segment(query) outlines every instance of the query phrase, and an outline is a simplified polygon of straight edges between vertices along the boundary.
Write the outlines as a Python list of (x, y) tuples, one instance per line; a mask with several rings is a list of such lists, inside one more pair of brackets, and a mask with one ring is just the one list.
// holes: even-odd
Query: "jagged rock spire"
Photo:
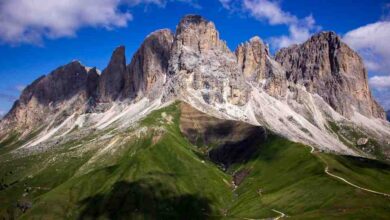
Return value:
[(163, 29), (154, 32), (147, 36), (147, 37), (141, 46), (134, 55), (131, 62), (127, 67), (128, 73), (125, 78), (125, 86), (123, 94), (123, 98), (130, 98), (141, 97), (144, 95), (149, 95), (155, 97), (161, 95), (162, 85), (164, 83), (164, 79), (168, 71), (168, 64), (170, 57), (171, 46), (173, 41), (173, 35), (171, 31), (167, 29)]
[(103, 71), (100, 77), (99, 84), (99, 102), (109, 102), (114, 101), (118, 98), (124, 87), (125, 81), (125, 75), (127, 72), (126, 68), (125, 47), (121, 46), (114, 50), (109, 63), (107, 67)]

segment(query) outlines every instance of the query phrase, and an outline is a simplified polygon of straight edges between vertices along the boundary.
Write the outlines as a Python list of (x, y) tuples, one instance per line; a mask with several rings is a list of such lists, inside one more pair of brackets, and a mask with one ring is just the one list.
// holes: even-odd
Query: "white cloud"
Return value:
[(57, 0), (53, 1), (41, 0), (13, 0), (11, 1), (3, 1), (0, 5), (0, 37), (2, 41), (9, 43), (40, 43), (43, 37), (52, 38), (75, 36), (77, 30), (86, 26), (110, 28), (126, 26), (128, 21), (132, 19), (132, 15), (127, 12), (123, 12), (119, 10), (120, 0)]
[[(369, 81), (370, 86), (375, 89), (390, 89), (390, 76), (374, 76), (370, 78)], [(389, 98), (390, 100), (390, 97)]]
[[(257, 19), (258, 20), (266, 22), (271, 25), (284, 25), (288, 26), (289, 34), (277, 37), (271, 38), (271, 46), (276, 49), (289, 46), (296, 43), (301, 43), (308, 39), (312, 35), (314, 31), (318, 31), (320, 27), (316, 25), (315, 19), (310, 15), (306, 17), (301, 19), (294, 15), (289, 12), (284, 11), (281, 7), (277, 1), (265, 0), (241, 0), (241, 5), (242, 11), (249, 13), (249, 15)], [(238, 1), (226, 0), (220, 0), (223, 7), (229, 10), (232, 10), (237, 2)]]
[(369, 84), (372, 89), (373, 93), (376, 98), (385, 109), (390, 109), (390, 46), (389, 42), (390, 36), (390, 21), (378, 21), (355, 29), (348, 32), (344, 35), (343, 39), (346, 43), (359, 52), (359, 54), (363, 56), (366, 67), (372, 73), (380, 74), (369, 78)]
[(4, 118), (2, 117), (7, 113), (5, 111), (1, 110), (0, 111), (0, 119)]
[(290, 24), (297, 23), (298, 19), (294, 16), (287, 12), (284, 12), (280, 7), (277, 2), (273, 2), (268, 0), (243, 0), (243, 8), (249, 12), (252, 16), (259, 20), (263, 20), (268, 22), (268, 23), (272, 25), (285, 24), (289, 25)]
[(230, 3), (231, 5), (231, 0), (219, 0), (222, 5), (225, 9), (231, 9)]
[(12, 44), (30, 43), (35, 44), (40, 44), (44, 38), (51, 38), (70, 37), (75, 36), (77, 31), (84, 27), (95, 27), (110, 29), (127, 26), (127, 23), (133, 19), (132, 14), (125, 9), (127, 8), (142, 4), (153, 4), (164, 8), (167, 2), (180, 1), (191, 5), (194, 7), (201, 7), (193, 0), (48, 0), (10, 0), (0, 1), (0, 42)]
[(390, 110), (390, 75), (384, 75), (382, 76), (374, 76), (370, 78), (369, 79), (369, 84), (374, 96), (379, 103), (383, 106), (385, 110)]
[(159, 6), (165, 6), (166, 2), (165, 0), (126, 0), (122, 1), (124, 2), (131, 6), (135, 6), (141, 4), (155, 4)]
[(385, 110), (390, 110), (390, 87), (384, 88), (373, 88), (372, 86), (372, 92), (377, 101), (378, 101)]
[(298, 25), (296, 24), (291, 24), (289, 27), (289, 35), (285, 35), (277, 37), (271, 38), (271, 45), (273, 45), (276, 49), (280, 48), (287, 47), (293, 44), (301, 43), (307, 40), (313, 34), (311, 30), (312, 30), (312, 26), (311, 28), (309, 24)]
[(375, 23), (369, 24), (350, 31), (344, 35), (343, 40), (349, 45), (360, 53), (364, 57), (367, 68), (371, 71), (380, 72), (388, 74), (390, 67), (390, 45), (389, 41), (390, 37), (390, 21), (380, 21)]

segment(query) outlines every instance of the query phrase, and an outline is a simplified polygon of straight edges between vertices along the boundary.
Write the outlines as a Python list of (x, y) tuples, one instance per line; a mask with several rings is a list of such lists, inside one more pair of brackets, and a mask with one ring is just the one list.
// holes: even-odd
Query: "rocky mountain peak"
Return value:
[(94, 101), (96, 101), (98, 94), (99, 78), (100, 76), (96, 67), (89, 69), (87, 73), (87, 83), (86, 88), (87, 86), (87, 97), (91, 98)]
[(20, 102), (26, 104), (33, 98), (37, 99), (40, 103), (45, 104), (52, 102), (58, 102), (67, 99), (77, 93), (84, 88), (85, 82), (87, 78), (87, 73), (85, 68), (80, 62), (76, 61), (69, 62), (70, 63), (60, 67), (50, 73), (49, 75), (41, 77), (23, 90), (20, 100)]
[(269, 55), (268, 47), (264, 44), (260, 38), (256, 36), (252, 38), (248, 41), (238, 46), (235, 52), (237, 59), (238, 64), (242, 71), (245, 78), (251, 81), (257, 80), (255, 81), (261, 80), (265, 78), (266, 66), (266, 62)]
[(290, 82), (304, 86), (311, 93), (318, 94), (334, 109), (338, 112), (347, 117), (351, 117), (356, 110), (363, 115), (384, 118), (384, 111), (376, 102), (372, 96), (368, 86), (367, 78), (367, 72), (362, 59), (358, 54), (345, 44), (337, 34), (333, 32), (321, 32), (300, 45), (296, 45), (282, 49), (276, 54), (275, 59), (285, 68), (287, 78)]
[(201, 23), (208, 23), (209, 21), (204, 18), (200, 15), (194, 14), (187, 14), (189, 15), (185, 15), (180, 21), (178, 27), (179, 25), (179, 29), (177, 30), (181, 30), (182, 28), (192, 24), (199, 25)]
[(179, 76), (173, 84), (174, 89), (170, 90), (185, 90), (184, 93), (192, 90), (200, 96), (207, 103), (220, 103), (229, 102), (235, 104), (242, 105), (246, 103), (249, 90), (237, 64), (235, 56), (227, 47), (225, 43), (219, 39), (219, 34), (213, 23), (197, 15), (188, 15), (183, 18), (178, 25), (171, 52), (171, 57), (169, 63), (169, 74)]
[[(85, 67), (78, 61), (73, 61), (56, 69), (46, 76), (42, 76), (24, 89), (18, 101), (16, 101), (12, 108), (5, 118), (5, 123), (10, 124), (10, 127), (20, 127), (27, 128), (37, 126), (35, 123), (44, 121), (50, 118), (55, 113), (61, 109), (62, 110), (69, 107), (75, 112), (83, 107), (87, 97), (86, 83), (87, 81), (87, 72)], [(71, 102), (78, 104), (71, 105), (67, 105)]]
[(108, 67), (115, 66), (117, 66), (122, 65), (126, 63), (125, 52), (125, 46), (121, 45), (114, 49), (113, 53), (112, 54), (111, 58), (109, 62)]
[(286, 91), (287, 85), (285, 73), (278, 63), (275, 62), (270, 56), (269, 49), (258, 36), (254, 36), (248, 41), (242, 44), (237, 47), (235, 53), (237, 60), (238, 65), (245, 79), (252, 84), (256, 85), (263, 88), (272, 96), (277, 97), (284, 96)]
[(322, 31), (318, 33), (313, 35), (310, 39), (311, 40), (316, 41), (323, 40), (327, 41), (331, 43), (335, 43), (340, 44), (341, 42), (341, 38), (333, 31)]
[(127, 72), (126, 67), (125, 48), (124, 46), (120, 46), (115, 49), (112, 55), (108, 65), (103, 71), (100, 77), (99, 84), (99, 102), (108, 102), (116, 100), (119, 96), (123, 89), (125, 80), (125, 76)]
[[(367, 72), (359, 55), (351, 49), (333, 32), (321, 32), (302, 44), (281, 49), (274, 58), (270, 55), (268, 47), (259, 37), (254, 37), (237, 47), (234, 54), (227, 48), (225, 42), (219, 39), (219, 34), (213, 23), (197, 15), (190, 15), (184, 17), (179, 23), (175, 34), (166, 29), (156, 31), (148, 35), (126, 67), (125, 47), (121, 46), (115, 49), (106, 67), (100, 75), (97, 69), (84, 67), (80, 62), (75, 61), (58, 68), (48, 75), (40, 78), (27, 87), (8, 115), (0, 124), (0, 130), (15, 127), (9, 124), (10, 119), (16, 123), (16, 127), (33, 128), (37, 122), (48, 123), (55, 121), (57, 125), (71, 116), (75, 118), (81, 114), (88, 113), (105, 114), (107, 109), (112, 107), (119, 113), (128, 105), (138, 104), (140, 100), (146, 107), (148, 102), (161, 103), (179, 99), (220, 116), (267, 126), (274, 131), (308, 144), (323, 145), (345, 150), (339, 142), (325, 128), (327, 121), (333, 121), (339, 118), (351, 119), (357, 111), (366, 117), (367, 122), (370, 117), (384, 118), (384, 111), (374, 100), (368, 87)], [(117, 105), (111, 105), (115, 102), (122, 102)], [(346, 117), (341, 117), (336, 111)]]
[(134, 55), (131, 62), (127, 67), (128, 73), (125, 78), (125, 82), (124, 97), (128, 98), (141, 97), (145, 95), (150, 95), (153, 97), (157, 97), (161, 92), (162, 83), (164, 83), (164, 79), (168, 72), (168, 64), (170, 57), (173, 40), (174, 37), (172, 32), (168, 29), (162, 29), (149, 34), (141, 46)]
[(186, 47), (200, 52), (201, 53), (214, 49), (218, 49), (227, 50), (227, 47), (225, 43), (219, 39), (219, 34), (215, 27), (214, 23), (205, 19), (201, 16), (197, 15), (187, 15), (181, 19), (177, 27), (176, 34), (176, 42), (175, 46), (180, 48), (181, 47)]

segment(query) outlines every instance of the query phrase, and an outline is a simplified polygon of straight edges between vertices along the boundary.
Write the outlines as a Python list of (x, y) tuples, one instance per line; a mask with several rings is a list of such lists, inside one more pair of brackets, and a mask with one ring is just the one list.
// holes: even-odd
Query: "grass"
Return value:
[(386, 160), (386, 156), (384, 155), (382, 151), (383, 151), (385, 147), (380, 145), (377, 141), (371, 138), (369, 138), (367, 143), (363, 145), (358, 145), (357, 142), (360, 138), (365, 138), (369, 135), (364, 134), (361, 130), (358, 129), (344, 124), (345, 125), (338, 125), (337, 123), (330, 121), (327, 122), (328, 126), (327, 127), (328, 129), (336, 134), (341, 142), (347, 146), (360, 152), (370, 156), (374, 157), (379, 160), (385, 161)]
[[(275, 217), (279, 215), (273, 209), (286, 213), (292, 219), (385, 219), (390, 215), (389, 199), (356, 189), (324, 174), (325, 161), (330, 167), (330, 171), (362, 186), (389, 193), (390, 170), (388, 165), (376, 161), (319, 153), (314, 156), (306, 146), (292, 142), (273, 134), (263, 143), (255, 157), (245, 163), (235, 164), (224, 173), (217, 165), (208, 160), (201, 146), (192, 145), (181, 133), (179, 127), (180, 110), (178, 102), (167, 107), (153, 112), (139, 123), (139, 127), (148, 128), (142, 135), (136, 136), (137, 128), (116, 133), (110, 140), (90, 141), (101, 136), (105, 132), (92, 134), (79, 140), (71, 141), (46, 152), (19, 158), (12, 158), (6, 161), (0, 161), (0, 177), (7, 188), (0, 190), (0, 218), (17, 217), (23, 219), (207, 219), (229, 218), (234, 219)], [(232, 174), (244, 169), (250, 172), (235, 191), (232, 185)], [(28, 200), (33, 206), (23, 214), (16, 206), (17, 202)], [(108, 151), (100, 151), (114, 141), (118, 144)]]

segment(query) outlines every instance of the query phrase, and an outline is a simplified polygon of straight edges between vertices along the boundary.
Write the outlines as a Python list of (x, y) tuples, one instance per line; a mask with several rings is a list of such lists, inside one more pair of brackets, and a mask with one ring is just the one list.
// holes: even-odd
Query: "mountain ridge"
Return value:
[(272, 218), (315, 219), (329, 218), (346, 219), (387, 219), (390, 184), (390, 123), (384, 120), (369, 91), (365, 69), (359, 56), (334, 39), (329, 43), (328, 38), (334, 34), (325, 32), (300, 45), (292, 46), (274, 58), (260, 37), (254, 37), (241, 44), (233, 51), (226, 47), (213, 23), (198, 15), (188, 15), (180, 21), (175, 32), (164, 29), (153, 32), (147, 36), (130, 61), (126, 61), (125, 48), (121, 45), (114, 50), (106, 68), (101, 73), (95, 68), (84, 67), (78, 60), (67, 64), (36, 80), (23, 91), (20, 99), (0, 125), (0, 218), (9, 219), (264, 219)]
[[(179, 23), (175, 33), (165, 29), (151, 33), (133, 56), (130, 63), (126, 65), (125, 49), (122, 45), (115, 50), (108, 65), (99, 76), (95, 69), (88, 70), (78, 62), (72, 62), (35, 81), (23, 91), (20, 99), (0, 123), (0, 137), (14, 129), (26, 134), (35, 129), (37, 122), (48, 125), (47, 131), (57, 132), (58, 126), (67, 127), (66, 123), (79, 121), (99, 127), (106, 126), (127, 114), (134, 105), (145, 114), (156, 108), (177, 99), (188, 102), (199, 110), (218, 117), (244, 121), (251, 124), (264, 126), (292, 140), (315, 146), (320, 149), (345, 154), (373, 157), (372, 148), (379, 148), (385, 158), (390, 156), (390, 152), (386, 138), (390, 137), (390, 125), (382, 120), (385, 118), (384, 110), (374, 100), (368, 87), (367, 72), (359, 55), (342, 42), (334, 32), (322, 32), (314, 36), (304, 43), (280, 50), (273, 58), (260, 38), (255, 37), (237, 47), (234, 52), (229, 50), (225, 42), (219, 39), (219, 34), (213, 23), (198, 15), (186, 15)], [(357, 137), (346, 138), (344, 134), (338, 134), (332, 122), (339, 128), (343, 127), (351, 133), (360, 133)], [(380, 144), (369, 146), (357, 146), (358, 139), (368, 137)], [(101, 121), (96, 123), (96, 119), (87, 120), (98, 114), (102, 114)], [(357, 131), (349, 131), (358, 125)], [(78, 81), (75, 85), (71, 79)]]

